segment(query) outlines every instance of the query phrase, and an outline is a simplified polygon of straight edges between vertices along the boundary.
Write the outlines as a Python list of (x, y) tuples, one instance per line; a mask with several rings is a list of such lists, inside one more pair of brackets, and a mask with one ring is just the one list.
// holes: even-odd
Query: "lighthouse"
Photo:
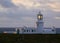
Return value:
[(44, 26), (43, 21), (43, 16), (40, 11), (37, 15), (37, 31), (38, 33), (42, 33), (43, 31), (43, 24)]

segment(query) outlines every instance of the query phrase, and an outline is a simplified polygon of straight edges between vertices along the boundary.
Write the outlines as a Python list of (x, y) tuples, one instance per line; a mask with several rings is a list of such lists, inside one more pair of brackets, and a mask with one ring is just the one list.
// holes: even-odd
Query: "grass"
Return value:
[(0, 43), (60, 43), (60, 35), (58, 34), (44, 34), (46, 35), (42, 34), (32, 34), (34, 35), (30, 34), (0, 34)]

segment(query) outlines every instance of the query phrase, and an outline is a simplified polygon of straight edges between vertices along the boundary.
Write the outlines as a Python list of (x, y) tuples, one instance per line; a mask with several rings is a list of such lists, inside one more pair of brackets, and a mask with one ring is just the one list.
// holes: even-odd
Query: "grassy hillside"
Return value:
[(21, 35), (17, 34), (0, 34), (0, 43), (60, 43), (60, 35), (56, 34), (57, 35), (50, 35), (52, 34), (48, 35), (47, 34), (45, 35), (40, 34), (34, 35), (36, 34), (33, 35), (29, 34), (31, 35), (25, 34), (26, 35), (20, 34)]

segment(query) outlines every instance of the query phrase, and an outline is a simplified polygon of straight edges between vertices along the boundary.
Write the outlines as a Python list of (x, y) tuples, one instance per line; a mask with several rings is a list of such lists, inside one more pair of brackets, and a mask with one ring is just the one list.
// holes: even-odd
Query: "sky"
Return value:
[(60, 27), (60, 0), (0, 0), (0, 27), (21, 27), (25, 26), (32, 27), (36, 27), (37, 17), (38, 12), (39, 12), (40, 10), (43, 15), (44, 27), (50, 27), (55, 26), (56, 27)]

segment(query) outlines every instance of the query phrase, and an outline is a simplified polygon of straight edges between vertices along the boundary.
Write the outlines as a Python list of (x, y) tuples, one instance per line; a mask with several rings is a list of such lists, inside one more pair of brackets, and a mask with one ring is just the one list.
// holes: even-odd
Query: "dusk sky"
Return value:
[(44, 27), (50, 27), (55, 26), (56, 27), (60, 27), (60, 0), (0, 0), (0, 27), (20, 27), (27, 26), (32, 27), (36, 27), (37, 15), (40, 10), (43, 15), (44, 19), (43, 18), (44, 22)]

